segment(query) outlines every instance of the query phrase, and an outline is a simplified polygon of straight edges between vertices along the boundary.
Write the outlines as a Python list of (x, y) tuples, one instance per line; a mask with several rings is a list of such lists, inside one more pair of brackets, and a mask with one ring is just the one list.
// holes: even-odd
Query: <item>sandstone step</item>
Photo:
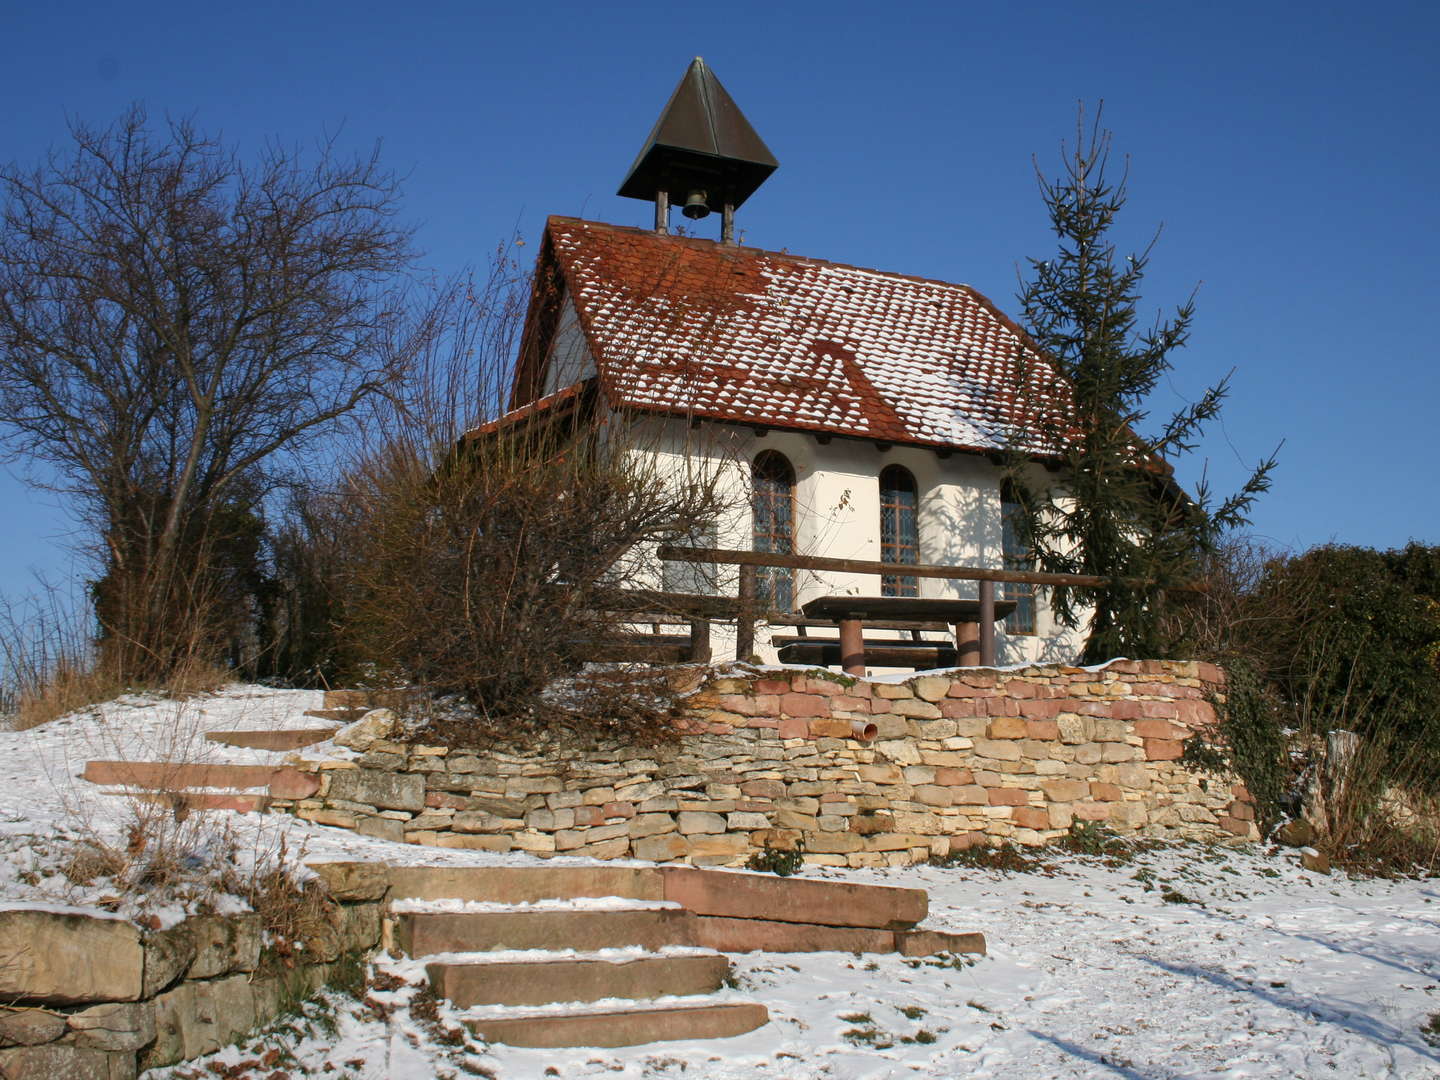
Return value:
[(703, 994), (719, 989), (730, 971), (730, 963), (723, 955), (700, 954), (624, 956), (615, 960), (600, 954), (556, 955), (539, 959), (488, 961), (480, 958), (430, 963), (425, 967), (434, 992), (462, 1008), (478, 1005), (540, 1005), (555, 1002), (585, 1002), (608, 998), (642, 999)]
[(225, 810), (246, 813), (264, 813), (272, 801), (268, 795), (240, 793), (174, 791), (130, 793), (119, 792), (110, 794), (125, 795), (138, 801), (159, 805), (168, 805), (177, 812), (199, 810)]
[(833, 951), (853, 953), (888, 953), (896, 950), (895, 931), (858, 927), (838, 927), (755, 919), (745, 919), (710, 916), (694, 916), (691, 929), (694, 945), (728, 953), (761, 952), (800, 952)]
[(401, 951), (415, 958), (440, 953), (519, 949), (573, 950), (587, 952), (607, 948), (634, 946), (654, 950), (669, 946), (693, 946), (692, 915), (677, 908), (628, 908), (612, 909), (558, 908), (517, 908), (512, 910), (444, 912), (402, 911), (396, 913), (395, 942)]
[(317, 776), (293, 768), (262, 765), (205, 764), (198, 763), (102, 761), (87, 762), (82, 778), (97, 785), (155, 789), (171, 792), (192, 788), (215, 788), (247, 791), (264, 787), (270, 796), (285, 799), (305, 798), (319, 790), (320, 782)]
[(304, 711), (303, 716), (347, 724), (363, 717), (370, 710), (363, 708), (339, 707), (308, 710)]
[[(601, 897), (619, 897), (650, 901), (664, 900), (663, 885), (658, 869), (646, 867), (581, 866), (493, 867), (396, 866), (389, 869), (389, 899), (393, 901), (408, 899), (432, 900), (451, 899), (508, 904), (532, 903), (540, 900)], [(319, 863), (316, 871), (326, 874)]]
[(582, 1010), (468, 1018), (462, 1020), (473, 1033), (488, 1042), (535, 1048), (588, 1047), (617, 1047), (661, 1041), (724, 1038), (744, 1034), (768, 1023), (768, 1012), (763, 1004), (748, 1002), (661, 1004), (622, 1009)]
[(694, 869), (687, 867), (663, 867), (658, 870), (664, 880), (663, 897), (697, 914), (845, 927), (865, 927), (883, 929), (906, 929), (920, 923), (928, 914), (928, 896), (923, 889), (867, 885), (739, 872)]
[(303, 728), (260, 730), (213, 731), (205, 734), (206, 741), (242, 748), (282, 751), (291, 751), (327, 740), (339, 729), (333, 726), (322, 728)]

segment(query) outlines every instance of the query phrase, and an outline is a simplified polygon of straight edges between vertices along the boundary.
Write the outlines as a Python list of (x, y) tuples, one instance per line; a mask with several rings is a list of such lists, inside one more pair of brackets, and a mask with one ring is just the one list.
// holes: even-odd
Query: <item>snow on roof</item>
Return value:
[(895, 442), (984, 451), (1014, 447), (1036, 453), (1045, 449), (1024, 421), (1044, 401), (1055, 407), (1053, 371), (1021, 331), (972, 287), (837, 264), (821, 260), (554, 216), (547, 223), (549, 245), (591, 346), (606, 396), (619, 405), (771, 427), (810, 430)]

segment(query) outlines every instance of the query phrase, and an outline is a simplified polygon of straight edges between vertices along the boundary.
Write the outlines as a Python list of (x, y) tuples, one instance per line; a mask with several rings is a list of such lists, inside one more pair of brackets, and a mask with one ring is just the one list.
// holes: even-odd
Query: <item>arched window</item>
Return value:
[[(918, 489), (913, 475), (903, 467), (893, 465), (885, 468), (880, 475), (880, 530), (882, 562), (899, 565), (913, 565), (918, 563), (918, 527), (917, 523)], [(882, 576), (882, 596), (914, 597), (919, 595), (917, 577), (886, 574)]]
[[(778, 452), (766, 450), (756, 457), (752, 466), (753, 551), (793, 554), (795, 514), (794, 505), (795, 473), (788, 460)], [(787, 568), (758, 568), (759, 601), (781, 611), (794, 610), (793, 571)]]

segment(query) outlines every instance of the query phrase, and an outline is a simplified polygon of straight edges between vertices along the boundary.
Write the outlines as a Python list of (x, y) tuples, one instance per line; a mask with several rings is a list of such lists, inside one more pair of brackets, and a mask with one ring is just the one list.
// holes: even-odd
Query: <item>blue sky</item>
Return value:
[[(1433, 448), (1440, 381), (1429, 318), (1440, 281), (1436, 179), (1440, 172), (1440, 17), (1434, 4), (906, 3), (550, 4), (430, 3), (395, 5), (321, 3), (11, 5), (0, 42), (0, 93), (7, 105), (0, 156), (29, 165), (65, 138), (67, 117), (105, 125), (138, 100), (156, 116), (185, 115), (245, 149), (269, 139), (303, 145), (330, 131), (357, 149), (382, 140), (385, 161), (408, 178), (406, 206), (429, 264), (445, 274), (480, 261), (514, 229), (533, 241), (549, 212), (645, 225), (650, 208), (612, 195), (664, 101), (694, 54), (704, 56), (782, 163), (737, 219), (747, 244), (972, 284), (1013, 313), (1017, 263), (1051, 251), (1031, 162), (1054, 171), (1060, 139), (1073, 132), (1076, 101), (1101, 99), (1119, 151), (1131, 156), (1131, 200), (1117, 235), (1123, 247), (1141, 247), (1163, 222), (1145, 295), (1149, 309), (1171, 308), (1199, 285), (1196, 331), (1155, 403), (1161, 413), (1234, 368), (1233, 399), (1185, 477), (1205, 462), (1222, 492), (1283, 439), (1275, 488), (1254, 513), (1254, 532), (1298, 549), (1333, 540), (1384, 547), (1440, 540)], [(1, 475), (0, 592), (23, 591), (33, 570), (64, 577), (71, 529), (59, 508)]]

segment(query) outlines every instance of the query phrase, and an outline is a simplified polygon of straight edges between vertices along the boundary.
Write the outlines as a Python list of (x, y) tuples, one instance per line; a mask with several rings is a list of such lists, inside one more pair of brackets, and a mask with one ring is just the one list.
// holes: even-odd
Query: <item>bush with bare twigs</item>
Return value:
[(418, 365), (404, 401), (380, 424), (322, 515), (326, 530), (340, 536), (339, 637), (348, 655), (374, 677), (416, 683), (462, 704), (445, 719), (433, 717), (425, 737), (462, 741), (572, 730), (654, 738), (665, 730), (672, 696), (664, 679), (637, 673), (600, 675), (585, 668), (597, 649), (629, 637), (625, 616), (606, 610), (606, 592), (645, 580), (655, 544), (695, 535), (727, 509), (720, 458), (665, 444), (666, 430), (609, 411), (591, 384), (560, 393), (527, 410), (507, 413), (517, 322), (529, 285), (515, 267), (500, 260), (486, 285), (468, 284), (448, 296), (446, 333)]
[(1318, 829), (1327, 854), (1340, 863), (1436, 868), (1440, 823), (1440, 597), (1440, 550), (1416, 544), (1388, 553), (1332, 544), (1295, 556), (1236, 543), (1211, 562), (1207, 589), (1172, 615), (1171, 633), (1195, 655), (1219, 661), (1230, 671), (1219, 741), (1197, 743), (1189, 754), (1194, 765), (1240, 773), (1269, 821), (1304, 813)]

